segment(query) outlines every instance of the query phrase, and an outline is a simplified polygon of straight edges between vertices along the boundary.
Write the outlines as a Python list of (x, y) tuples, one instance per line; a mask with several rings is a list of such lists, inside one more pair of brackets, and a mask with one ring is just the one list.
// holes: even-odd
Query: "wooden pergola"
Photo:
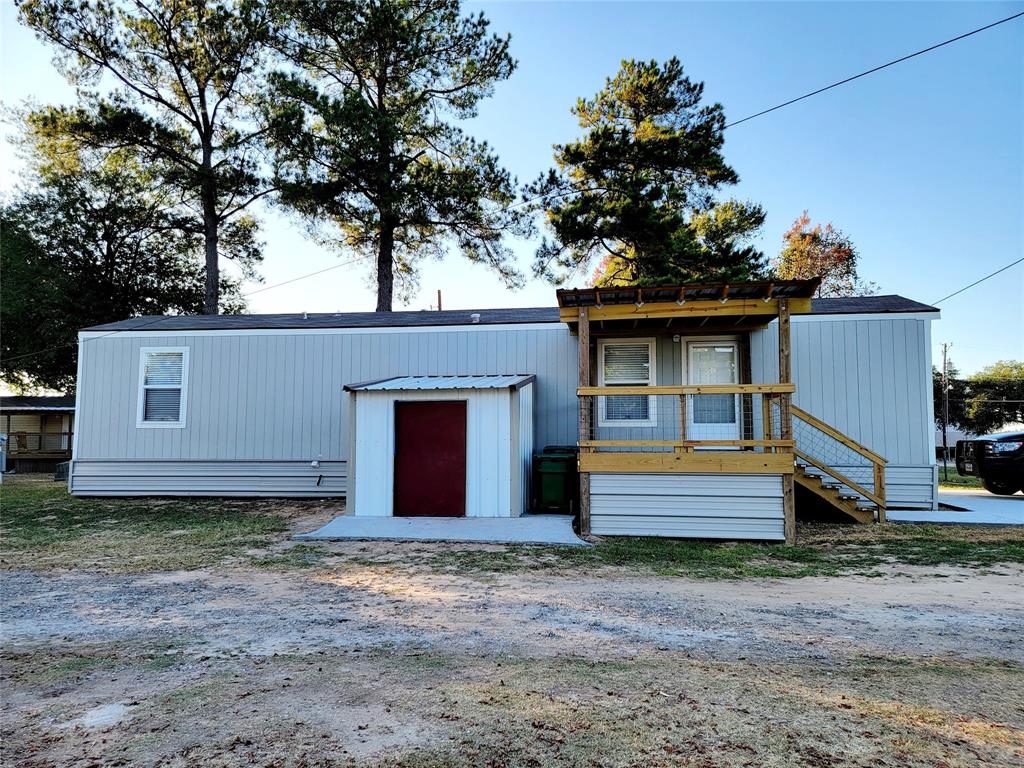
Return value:
[[(569, 289), (556, 291), (561, 318), (578, 337), (580, 481), (580, 532), (590, 533), (590, 472), (757, 473), (782, 474), (786, 540), (792, 542), (795, 537), (793, 437), (790, 410), (793, 391), (791, 361), (790, 316), (811, 313), (811, 300), (821, 281), (805, 280), (693, 284), (670, 286)], [(778, 319), (779, 381), (745, 385), (657, 386), (612, 389), (593, 386), (591, 367), (591, 338), (595, 332), (605, 338), (641, 333), (736, 333), (760, 329)], [(685, 415), (680, 420), (680, 439), (676, 441), (599, 441), (591, 439), (591, 401), (594, 397), (631, 394), (678, 395), (684, 412), (686, 396), (717, 393), (750, 396), (754, 393), (779, 399), (780, 427), (778, 435), (758, 440), (709, 441), (685, 440)], [(633, 451), (597, 453), (596, 449), (627, 445), (670, 448), (671, 452), (647, 454)], [(760, 452), (735, 452), (738, 447)], [(727, 447), (731, 452), (713, 452)]]

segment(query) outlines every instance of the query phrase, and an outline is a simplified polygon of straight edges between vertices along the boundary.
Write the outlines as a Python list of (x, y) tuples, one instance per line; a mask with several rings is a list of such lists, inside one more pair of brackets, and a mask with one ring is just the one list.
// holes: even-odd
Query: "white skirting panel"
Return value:
[(153, 495), (182, 496), (299, 497), (332, 497), (345, 495), (347, 482), (346, 462), (322, 461), (317, 469), (309, 462), (269, 461), (122, 461), (74, 460), (72, 464), (69, 482), (69, 490), (77, 495), (114, 496), (148, 496)]
[[(933, 465), (896, 465), (890, 464), (885, 466), (886, 507), (924, 509), (937, 509), (937, 467)], [(835, 466), (837, 470), (851, 477), (856, 482), (866, 474), (865, 467)], [(845, 493), (856, 493), (851, 489), (840, 483)]]
[(591, 530), (596, 535), (637, 535), (694, 538), (784, 540), (784, 519), (782, 479), (781, 475), (669, 474), (631, 474), (591, 473)]

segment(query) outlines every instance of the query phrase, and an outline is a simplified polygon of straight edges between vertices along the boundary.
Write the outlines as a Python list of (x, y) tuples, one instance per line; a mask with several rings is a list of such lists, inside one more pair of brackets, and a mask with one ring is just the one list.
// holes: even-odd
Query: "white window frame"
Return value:
[[(621, 382), (623, 386), (654, 386), (657, 381), (656, 348), (656, 338), (631, 338), (599, 339), (597, 347), (598, 357), (598, 386), (606, 386), (604, 374), (605, 367), (604, 358), (604, 349), (609, 346), (628, 344), (647, 344), (649, 349), (648, 381), (632, 383)], [(640, 420), (606, 419), (606, 397), (600, 397), (598, 407), (598, 426), (603, 427), (657, 427), (656, 399), (654, 396), (648, 396), (648, 418)]]
[[(189, 347), (141, 347), (139, 357), (139, 368), (137, 392), (137, 428), (172, 428), (181, 429), (186, 426), (186, 412), (188, 389), (189, 361)], [(145, 406), (145, 389), (150, 388), (179, 389), (179, 387), (146, 386), (145, 381), (145, 372), (147, 356), (152, 353), (182, 353), (182, 375), (180, 389), (179, 418), (177, 421), (148, 421), (144, 420)]]

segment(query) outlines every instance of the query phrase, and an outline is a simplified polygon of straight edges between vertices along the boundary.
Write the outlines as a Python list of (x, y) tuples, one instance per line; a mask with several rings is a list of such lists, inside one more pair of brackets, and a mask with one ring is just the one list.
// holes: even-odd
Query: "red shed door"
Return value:
[(395, 402), (395, 441), (394, 516), (438, 516), (459, 517), (465, 515), (466, 484), (466, 401), (425, 401), (421, 402)]

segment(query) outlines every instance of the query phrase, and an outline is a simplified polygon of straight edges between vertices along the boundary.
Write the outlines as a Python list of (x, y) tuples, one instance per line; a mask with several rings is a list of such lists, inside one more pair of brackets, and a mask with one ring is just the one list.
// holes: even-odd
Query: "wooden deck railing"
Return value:
[(26, 458), (37, 457), (52, 457), (70, 456), (73, 442), (73, 432), (67, 432), (26, 432), (18, 431), (7, 433), (6, 449), (9, 456)]
[[(792, 453), (796, 445), (793, 439), (768, 435), (754, 436), (755, 426), (772, 417), (756, 411), (767, 411), (770, 397), (788, 401), (795, 389), (794, 384), (745, 384), (739, 385), (629, 386), (578, 387), (577, 393), (587, 415), (588, 432), (579, 438), (581, 471), (791, 473), (793, 465)], [(646, 397), (648, 418), (643, 420), (624, 420), (620, 423), (606, 416), (606, 399)], [(698, 412), (714, 410), (721, 419), (698, 422)], [(733, 396), (726, 401), (721, 396)]]

